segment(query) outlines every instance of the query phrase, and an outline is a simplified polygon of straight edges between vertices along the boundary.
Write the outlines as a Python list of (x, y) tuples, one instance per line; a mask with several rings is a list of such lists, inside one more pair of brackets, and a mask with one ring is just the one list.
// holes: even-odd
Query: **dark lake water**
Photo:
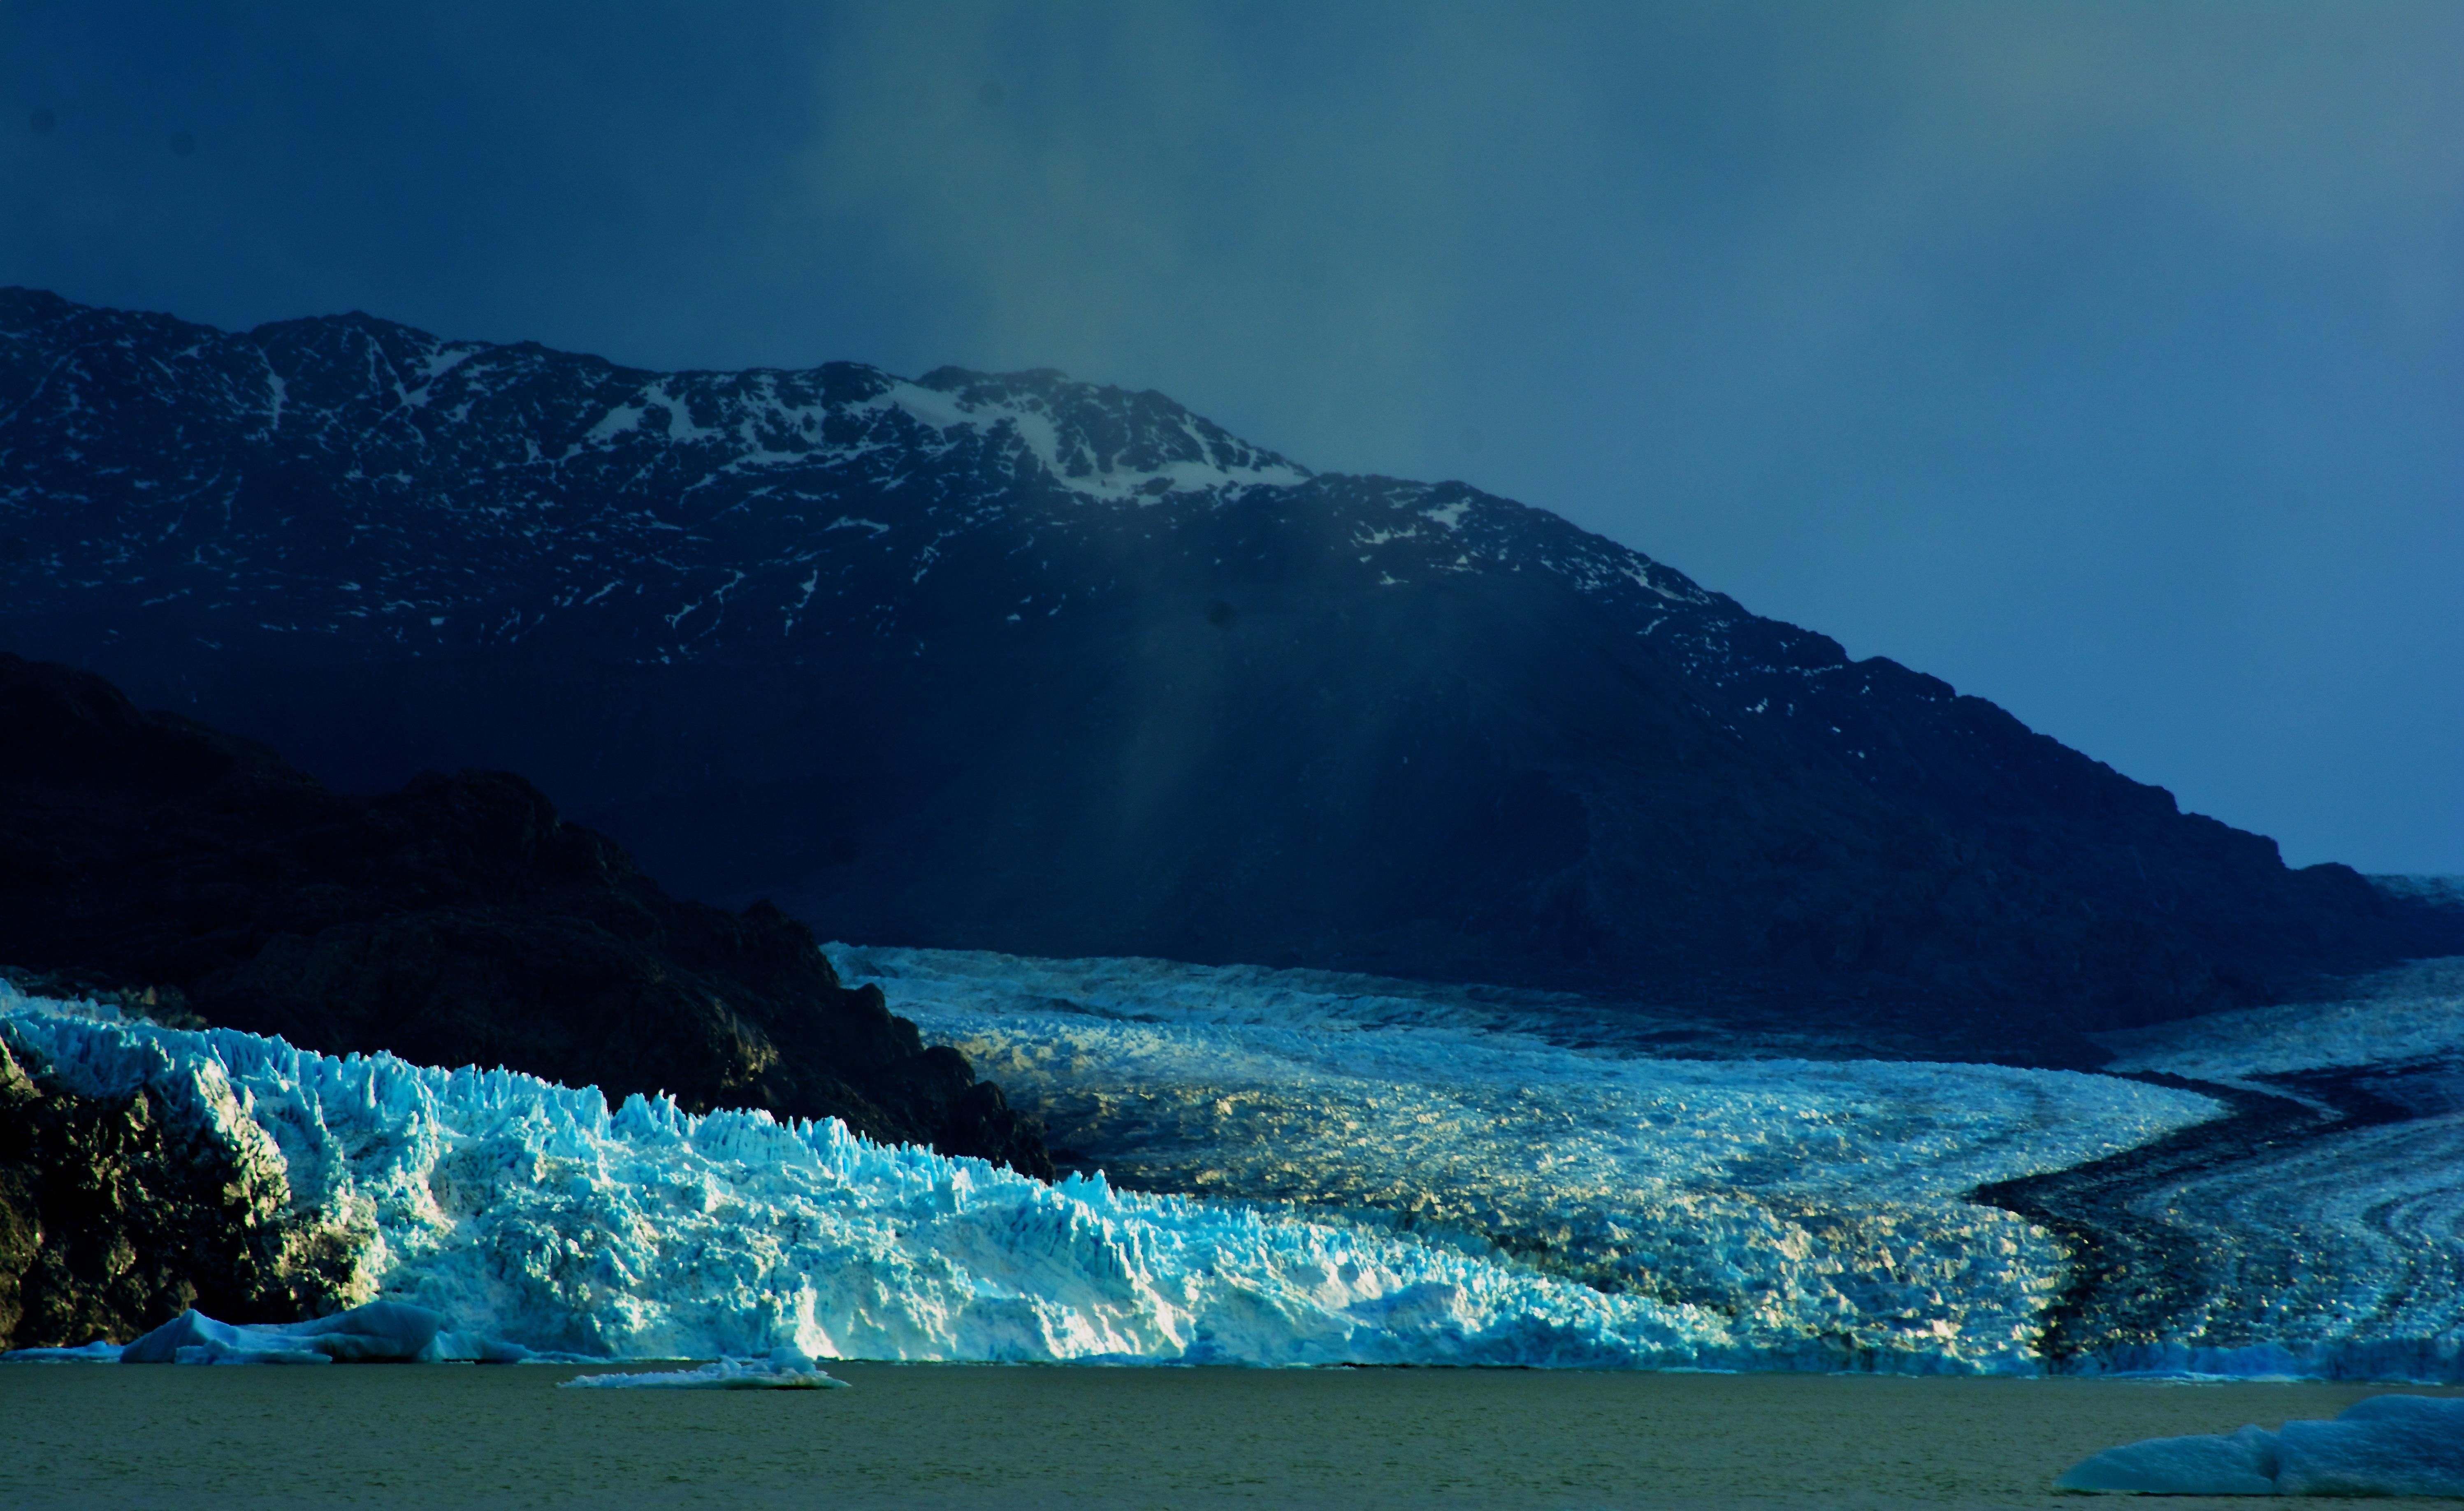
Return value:
[(1430, 1370), (1123, 1369), (833, 1364), (853, 1391), (728, 1393), (559, 1391), (572, 1369), (349, 1366), (316, 1369), (40, 1366), (0, 1367), (0, 1504), (15, 1507), (524, 1506), (967, 1507), (1701, 1507), (2084, 1506), (2048, 1491), (2050, 1478), (2093, 1451), (2136, 1438), (2333, 1415), (2373, 1389), (2317, 1385), (2172, 1386), (2100, 1381)]

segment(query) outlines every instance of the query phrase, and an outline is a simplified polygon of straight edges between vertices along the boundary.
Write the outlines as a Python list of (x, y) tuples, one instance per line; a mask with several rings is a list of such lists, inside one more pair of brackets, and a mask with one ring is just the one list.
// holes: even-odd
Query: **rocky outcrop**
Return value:
[(503, 1065), (611, 1094), (668, 1091), (689, 1109), (757, 1106), (783, 1117), (838, 1117), (876, 1139), (925, 1143), (1049, 1176), (1040, 1134), (948, 1046), (928, 1046), (874, 988), (845, 990), (805, 927), (763, 903), (737, 913), (670, 898), (606, 837), (566, 821), (524, 779), (495, 771), (422, 776), (398, 792), (363, 798), (331, 793), (263, 748), (172, 715), (141, 712), (101, 678), (0, 653), (0, 961), (110, 992), (140, 1010), (274, 1035), (325, 1053), (390, 1051), (419, 1063)]
[(253, 1319), (275, 1320), (319, 1314), (348, 1302), (354, 1277), (347, 1246), (293, 1213), (280, 1167), (254, 1158), (181, 1100), (143, 1089), (115, 1097), (80, 1096), (0, 1039), (0, 1348), (74, 1347), (102, 1337), (122, 1343), (195, 1306)]

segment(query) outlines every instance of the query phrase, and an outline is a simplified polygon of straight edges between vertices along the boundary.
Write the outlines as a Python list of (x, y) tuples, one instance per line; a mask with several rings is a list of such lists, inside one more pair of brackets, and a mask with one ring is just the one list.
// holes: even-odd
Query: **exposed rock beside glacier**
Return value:
[(667, 1091), (687, 1107), (761, 1106), (786, 1117), (837, 1116), (876, 1138), (913, 1141), (1049, 1173), (1040, 1139), (954, 1049), (929, 1045), (871, 990), (844, 990), (804, 927), (764, 904), (736, 913), (671, 898), (605, 836), (562, 819), (540, 791), (509, 773), (426, 774), (399, 792), (364, 797), (329, 792), (261, 747), (173, 715), (141, 712), (101, 678), (0, 654), (0, 968), (31, 968), (75, 989), (102, 988), (161, 1017), (235, 1026), (330, 1053), (390, 1051), (439, 1064), (500, 1064), (616, 1093)]
[(0, 1035), (0, 1348), (73, 1347), (100, 1336), (125, 1341), (191, 1305), (244, 1316), (318, 1314), (347, 1303), (367, 1283), (358, 1264), (364, 1238), (296, 1209), (279, 1152), (231, 1101), (229, 1084), (202, 1065), (163, 1062), (78, 1089), (53, 1073), (43, 1056)]

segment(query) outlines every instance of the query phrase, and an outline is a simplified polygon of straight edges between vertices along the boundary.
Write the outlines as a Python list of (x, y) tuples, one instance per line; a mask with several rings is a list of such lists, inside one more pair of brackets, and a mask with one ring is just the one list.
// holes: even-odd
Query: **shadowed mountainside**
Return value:
[(536, 346), (449, 341), (363, 316), (286, 321), (240, 334), (0, 291), (0, 641), (104, 671), (140, 697), (271, 741), (337, 786), (382, 787), (430, 766), (520, 769), (687, 894), (734, 905), (763, 895), (840, 937), (1049, 955), (1146, 954), (1573, 990), (1603, 998), (1870, 1024), (1938, 1054), (2054, 1061), (2091, 1054), (2069, 1035), (2298, 994), (2319, 976), (2464, 951), (2464, 910), (2384, 894), (2340, 865), (2287, 869), (2272, 842), (2203, 817), (1933, 678), (1747, 610), (1640, 554), (1469, 486), (1318, 473), (1247, 444), (1157, 394), (947, 368), (912, 382), (849, 362), (799, 371), (655, 374)]
[(689, 1109), (758, 1106), (784, 1117), (836, 1116), (877, 1139), (921, 1142), (1049, 1177), (1042, 1138), (952, 1047), (924, 1045), (913, 1024), (889, 1013), (878, 988), (844, 989), (804, 926), (761, 903), (738, 914), (670, 898), (607, 838), (560, 818), (540, 792), (508, 773), (425, 774), (401, 791), (370, 797), (335, 795), (261, 747), (170, 714), (142, 713), (101, 678), (0, 652), (0, 962), (108, 990), (170, 990), (181, 1012), (327, 1053), (390, 1051), (419, 1063), (499, 1065), (621, 1096), (667, 1090)]

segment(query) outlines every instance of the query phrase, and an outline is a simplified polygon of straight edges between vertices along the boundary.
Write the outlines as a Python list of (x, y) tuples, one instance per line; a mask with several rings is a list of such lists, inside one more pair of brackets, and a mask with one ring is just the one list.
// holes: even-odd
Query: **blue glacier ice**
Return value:
[[(1975, 1184), (2092, 1160), (2217, 1113), (2210, 1098), (2116, 1078), (1992, 1066), (1790, 1060), (1678, 1060), (1552, 1041), (1525, 1008), (1460, 991), (1299, 973), (1135, 960), (1066, 961), (829, 946), (844, 975), (881, 982), (932, 1037), (957, 1042), (1080, 1153), (1155, 1195), (1089, 1174), (1048, 1187), (986, 1165), (741, 1111), (690, 1117), (663, 1099), (606, 1100), (515, 1074), (319, 1056), (230, 1030), (188, 1034), (0, 988), (0, 1036), (96, 1095), (143, 1087), (209, 1124), (318, 1244), (348, 1257), (348, 1300), (421, 1305), (452, 1321), (448, 1333), (585, 1358), (830, 1358), (1297, 1364), (1351, 1362), (2036, 1372), (2035, 1333), (2070, 1270), (2053, 1235), (1965, 1197)], [(2335, 1132), (2154, 1190), (2167, 1220), (2296, 1237), (2310, 1259), (2283, 1292), (2218, 1293), (2249, 1314), (2231, 1327), (2104, 1348), (2065, 1368), (2135, 1374), (2459, 1380), (2464, 1362), (2464, 1109)], [(2423, 965), (2355, 1002), (2226, 1015), (2132, 1037), (2122, 1064), (2259, 1085), (2289, 1071), (2398, 1062), (2413, 1090), (2438, 1093), (2464, 1060), (2464, 980), (2453, 962)]]
[(2365, 1399), (2332, 1421), (2290, 1420), (2274, 1434), (2251, 1425), (2233, 1434), (2150, 1439), (2101, 1453), (2074, 1467), (2056, 1481), (2056, 1488), (2075, 1492), (2180, 1495), (2350, 1497), (2464, 1496), (2464, 1398), (2389, 1394)]
[(170, 1111), (202, 1119), (263, 1172), (284, 1181), (290, 1219), (321, 1229), (351, 1254), (353, 1301), (402, 1301), (451, 1318), (462, 1332), (601, 1358), (763, 1357), (783, 1347), (816, 1358), (1290, 1365), (1346, 1363), (1740, 1368), (1776, 1361), (1738, 1340), (1728, 1318), (1705, 1308), (1615, 1295), (1375, 1232), (1304, 1222), (1239, 1205), (1114, 1192), (1100, 1176), (1046, 1185), (979, 1161), (868, 1142), (834, 1121), (783, 1126), (759, 1111), (689, 1116), (664, 1099), (630, 1098), (612, 1109), (601, 1095), (506, 1072), (422, 1068), (385, 1055), (334, 1059), (232, 1030), (174, 1031), (85, 1006), (0, 996), (0, 1036), (88, 1096), (146, 1090)]

